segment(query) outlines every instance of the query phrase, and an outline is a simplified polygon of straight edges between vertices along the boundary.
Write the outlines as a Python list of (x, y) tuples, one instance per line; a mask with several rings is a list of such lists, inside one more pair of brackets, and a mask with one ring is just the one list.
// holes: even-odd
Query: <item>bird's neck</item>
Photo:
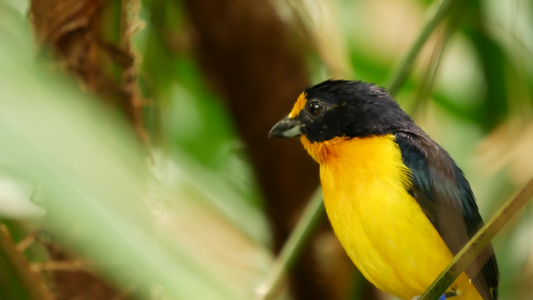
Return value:
[(336, 155), (335, 152), (335, 146), (340, 143), (346, 142), (349, 139), (345, 137), (336, 137), (330, 140), (321, 142), (313, 142), (309, 141), (305, 135), (301, 135), (301, 142), (309, 154), (314, 160), (320, 164), (326, 163), (329, 158)]
[(390, 134), (389, 135), (351, 138), (349, 137), (338, 137), (322, 142), (312, 142), (304, 135), (301, 136), (301, 143), (313, 159), (322, 165), (332, 159), (348, 160), (352, 162), (357, 162), (362, 159), (367, 160), (372, 157), (380, 159), (379, 158), (383, 156), (387, 156), (387, 152), (395, 153), (399, 153), (398, 145), (396, 144), (394, 135)]
[[(345, 137), (336, 137), (330, 140), (322, 142), (311, 142), (302, 134), (301, 141), (304, 147), (315, 161), (321, 165), (321, 172), (345, 170), (352, 175), (355, 171), (363, 177), (375, 177), (376, 173), (384, 181), (394, 181), (408, 188), (412, 183), (410, 177), (410, 171), (403, 163), (399, 146), (395, 141), (395, 137), (392, 133), (388, 135), (351, 138)], [(390, 178), (391, 174), (395, 175)]]

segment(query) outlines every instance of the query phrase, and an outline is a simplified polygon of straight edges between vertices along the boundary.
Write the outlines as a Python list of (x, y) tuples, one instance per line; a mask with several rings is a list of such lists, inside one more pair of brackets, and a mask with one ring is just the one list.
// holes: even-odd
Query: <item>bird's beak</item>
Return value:
[(269, 137), (286, 138), (296, 137), (303, 134), (302, 129), (304, 125), (302, 124), (300, 120), (294, 119), (293, 118), (285, 117), (276, 124), (274, 126), (269, 133)]

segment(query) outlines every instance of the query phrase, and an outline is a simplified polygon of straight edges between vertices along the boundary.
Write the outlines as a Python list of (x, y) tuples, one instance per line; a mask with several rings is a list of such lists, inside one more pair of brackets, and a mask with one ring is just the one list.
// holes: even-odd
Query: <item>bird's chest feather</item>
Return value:
[(321, 164), (320, 173), (326, 211), (336, 234), (349, 256), (365, 277), (379, 288), (406, 299), (420, 295), (431, 282), (449, 262), (453, 256), (414, 198), (407, 192), (411, 184), (409, 169), (402, 163), (401, 152), (392, 135), (377, 137), (332, 140), (326, 144), (313, 144), (301, 139), (308, 152)]

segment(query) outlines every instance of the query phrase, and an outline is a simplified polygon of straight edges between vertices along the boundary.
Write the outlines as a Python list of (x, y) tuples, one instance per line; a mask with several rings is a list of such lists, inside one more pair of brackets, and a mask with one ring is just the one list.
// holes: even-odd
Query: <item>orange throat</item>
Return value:
[(301, 142), (306, 150), (313, 159), (320, 164), (324, 163), (331, 157), (336, 155), (332, 148), (337, 144), (345, 141), (350, 138), (344, 137), (336, 137), (330, 140), (322, 142), (313, 142), (309, 141), (305, 134), (300, 137)]

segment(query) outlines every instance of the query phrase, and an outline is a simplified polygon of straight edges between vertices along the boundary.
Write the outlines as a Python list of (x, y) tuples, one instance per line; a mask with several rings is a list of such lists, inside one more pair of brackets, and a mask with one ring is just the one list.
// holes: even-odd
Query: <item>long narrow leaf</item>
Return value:
[(426, 24), (413, 45), (410, 49), (407, 55), (394, 75), (393, 75), (389, 85), (389, 90), (392, 95), (396, 94), (405, 82), (411, 71), (414, 63), (424, 45), (434, 30), (441, 22), (451, 12), (454, 5), (458, 4), (460, 0), (444, 0), (434, 14)]

